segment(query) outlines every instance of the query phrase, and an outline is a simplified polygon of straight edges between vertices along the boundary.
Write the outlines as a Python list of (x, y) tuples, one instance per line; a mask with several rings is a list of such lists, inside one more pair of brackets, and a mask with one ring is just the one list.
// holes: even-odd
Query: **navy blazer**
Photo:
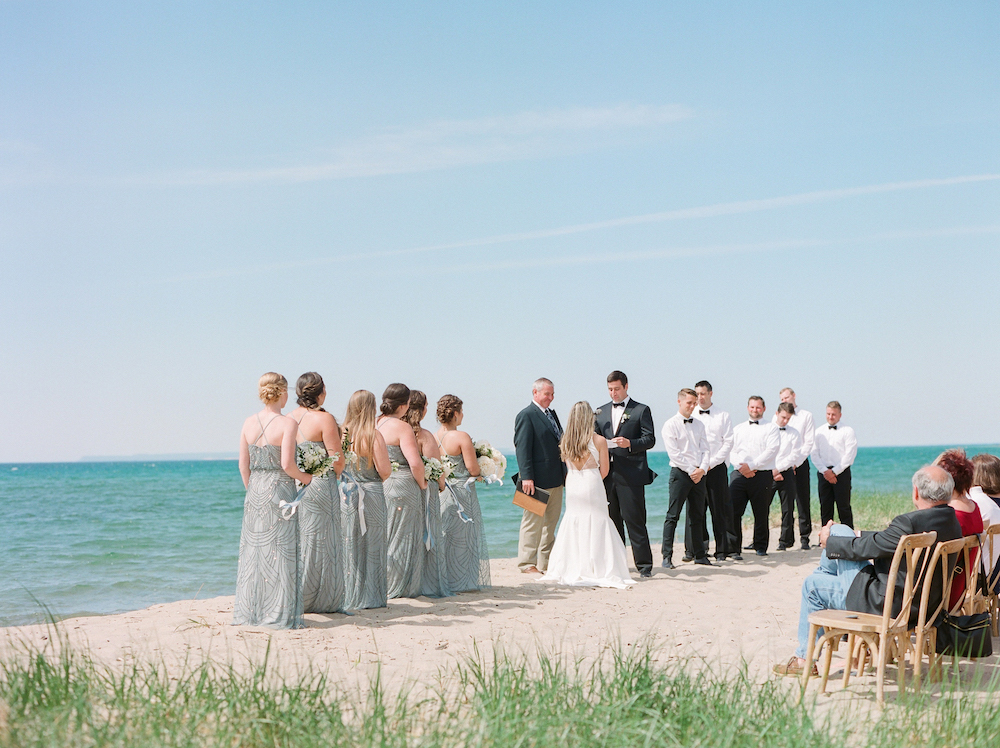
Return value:
[[(515, 421), (514, 442), (519, 471), (518, 475), (521, 480), (533, 480), (537, 488), (546, 489), (562, 486), (565, 481), (565, 466), (560, 456), (559, 439), (550, 422), (540, 408), (533, 402), (517, 414)], [(555, 411), (550, 409), (557, 422), (561, 425)]]
[(630, 398), (617, 431), (613, 432), (611, 419), (612, 405), (611, 401), (595, 411), (595, 432), (609, 439), (618, 436), (630, 439), (630, 448), (609, 448), (609, 455), (612, 459), (611, 472), (618, 474), (629, 484), (640, 486), (649, 485), (656, 476), (649, 468), (645, 453), (655, 445), (656, 439), (650, 408)]
[[(938, 542), (960, 539), (963, 535), (953, 508), (944, 504), (932, 508), (915, 511), (895, 517), (886, 529), (878, 532), (864, 531), (860, 537), (830, 536), (825, 547), (829, 559), (868, 560), (873, 562), (862, 569), (855, 578), (847, 594), (846, 605), (848, 610), (879, 615), (883, 612), (892, 558), (902, 535), (936, 531)], [(923, 577), (930, 575), (931, 583), (928, 606), (929, 611), (935, 609), (942, 599), (941, 574), (928, 570)], [(897, 616), (901, 608), (906, 573), (905, 564), (901, 564), (897, 575), (892, 616)], [(915, 591), (910, 613), (910, 625), (916, 625), (919, 613), (920, 589)], [(921, 570), (931, 556), (926, 554), (922, 559)], [(927, 553), (933, 554), (934, 546)]]

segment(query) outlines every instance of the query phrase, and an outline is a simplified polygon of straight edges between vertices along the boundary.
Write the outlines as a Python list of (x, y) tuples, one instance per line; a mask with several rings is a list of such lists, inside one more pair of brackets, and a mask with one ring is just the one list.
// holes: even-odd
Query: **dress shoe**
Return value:
[(785, 551), (787, 550), (787, 546), (783, 543), (779, 543), (777, 546), (777, 550), (780, 551)]
[(710, 561), (707, 556), (706, 557), (702, 557), (694, 559), (694, 565), (714, 566)]
[(643, 578), (651, 578), (652, 574), (652, 570), (641, 570), (640, 573), (640, 577)]
[(744, 560), (742, 555), (739, 553), (735, 553), (737, 554), (732, 554), (729, 558), (733, 561), (738, 561), (742, 562)]
[(676, 567), (672, 562), (671, 558), (664, 558), (661, 564), (662, 567), (666, 569), (675, 569)]
[(810, 544), (808, 540), (802, 540), (801, 545), (801, 550), (807, 551), (811, 548)]
[(760, 557), (765, 557), (769, 554), (766, 551), (762, 550), (756, 550), (756, 555)]
[(744, 550), (754, 550), (755, 548), (754, 543), (747, 544), (749, 545), (744, 546)]
[(715, 556), (715, 560), (718, 564), (719, 563), (723, 562), (729, 559), (729, 556), (725, 554), (722, 555), (719, 555)]
[(685, 552), (683, 556), (682, 557), (682, 562), (687, 563), (691, 562), (694, 558), (693, 556), (686, 552)]

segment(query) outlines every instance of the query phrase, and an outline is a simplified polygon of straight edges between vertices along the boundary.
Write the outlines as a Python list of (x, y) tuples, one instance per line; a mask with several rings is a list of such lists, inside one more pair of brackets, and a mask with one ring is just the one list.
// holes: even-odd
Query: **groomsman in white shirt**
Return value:
[[(811, 518), (811, 488), (809, 458), (813, 450), (815, 429), (814, 418), (811, 412), (797, 406), (795, 392), (789, 386), (780, 391), (779, 395), (781, 403), (790, 403), (795, 411), (788, 425), (796, 429), (803, 439), (803, 454), (801, 462), (795, 469), (796, 506), (799, 516), (800, 531), (806, 528), (800, 538), (802, 551), (810, 549)], [(787, 547), (791, 548), (794, 543), (789, 540)], [(771, 421), (776, 422), (778, 413)]]
[(733, 522), (730, 532), (730, 547), (735, 549), (733, 560), (742, 561), (742, 517), (749, 502), (754, 516), (753, 542), (747, 549), (753, 548), (758, 556), (766, 556), (769, 536), (768, 513), (772, 496), (773, 472), (779, 445), (779, 427), (762, 419), (766, 409), (763, 397), (751, 396), (748, 401), (747, 410), (750, 419), (734, 426), (733, 433), (733, 447), (729, 457), (734, 470), (730, 476), (729, 491), (733, 511), (732, 518)]
[[(728, 477), (728, 461), (733, 442), (733, 427), (729, 413), (712, 404), (713, 388), (707, 380), (701, 380), (693, 387), (698, 397), (698, 404), (692, 415), (705, 426), (710, 453), (708, 471), (704, 479), (715, 544), (715, 560), (720, 561), (726, 560), (731, 553), (739, 553), (738, 549), (729, 549), (729, 529), (732, 519), (732, 509), (729, 496)], [(682, 561), (690, 561), (695, 557), (691, 526), (691, 516), (687, 513), (685, 525), (685, 554)], [(706, 545), (709, 540), (707, 522), (703, 538)]]
[[(778, 407), (775, 416), (775, 423), (779, 432), (779, 447), (773, 472), (774, 486), (773, 490), (779, 495), (781, 511), (781, 528), (777, 550), (783, 551), (794, 546), (795, 538), (793, 529), (795, 508), (798, 488), (795, 478), (798, 465), (805, 455), (803, 440), (799, 432), (789, 423), (795, 412), (795, 407), (789, 402), (781, 402)], [(807, 548), (811, 524), (807, 514), (804, 518), (800, 508), (799, 517), (799, 531)]]
[(704, 425), (692, 415), (698, 403), (697, 393), (693, 389), (685, 388), (678, 393), (678, 413), (666, 421), (662, 429), (662, 435), (670, 461), (671, 469), (668, 482), (669, 502), (664, 525), (661, 551), (663, 557), (662, 566), (667, 569), (676, 568), (672, 562), (672, 554), (675, 532), (681, 510), (687, 503), (687, 514), (691, 522), (691, 535), (695, 541), (694, 564), (712, 566), (707, 556), (707, 544), (704, 539), (705, 512), (706, 500), (705, 479), (709, 466), (710, 451)]
[(853, 528), (853, 515), (851, 507), (851, 467), (857, 455), (857, 440), (853, 428), (841, 424), (842, 410), (839, 401), (830, 401), (826, 410), (827, 424), (816, 429), (814, 446), (811, 457), (818, 474), (818, 491), (822, 526), (833, 520), (835, 504), (840, 523)]

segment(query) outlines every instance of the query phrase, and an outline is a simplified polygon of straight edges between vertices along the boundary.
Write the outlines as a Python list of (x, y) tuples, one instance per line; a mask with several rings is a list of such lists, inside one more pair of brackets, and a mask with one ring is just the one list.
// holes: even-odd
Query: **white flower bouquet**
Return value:
[(324, 477), (333, 470), (334, 463), (339, 454), (327, 455), (326, 450), (314, 443), (299, 444), (296, 450), (296, 464), (301, 471), (320, 478)]
[(500, 451), (495, 449), (488, 441), (483, 440), (474, 442), (480, 473), (480, 479), (488, 483), (496, 482), (502, 485), (503, 479), (507, 465), (506, 457)]
[(344, 429), (342, 439), (342, 450), (345, 460), (345, 467), (356, 467), (359, 461), (358, 456), (352, 449), (352, 443), (347, 429)]
[(437, 482), (444, 474), (444, 466), (441, 460), (424, 456), (422, 459), (425, 470), (425, 477), (428, 482)]

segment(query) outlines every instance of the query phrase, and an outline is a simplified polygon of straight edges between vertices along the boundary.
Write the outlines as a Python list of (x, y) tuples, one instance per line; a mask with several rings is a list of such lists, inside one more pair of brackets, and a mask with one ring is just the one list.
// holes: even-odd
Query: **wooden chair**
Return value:
[[(858, 638), (866, 646), (876, 664), (876, 692), (879, 705), (884, 705), (884, 683), (886, 666), (891, 652), (901, 658), (910, 645), (908, 621), (916, 584), (923, 568), (928, 568), (920, 563), (921, 557), (928, 561), (930, 548), (936, 540), (936, 531), (902, 536), (891, 561), (883, 613), (879, 615), (837, 610), (818, 611), (809, 615), (810, 629), (803, 678), (803, 694), (808, 683), (814, 661), (814, 654), (826, 648), (821, 677), (821, 693), (825, 692), (833, 654), (845, 634), (849, 640), (849, 657), (854, 654), (854, 637)], [(899, 569), (905, 559), (905, 579), (900, 613), (893, 618), (892, 612)], [(850, 662), (845, 666), (844, 685), (849, 681)], [(820, 627), (824, 633), (816, 639)]]
[[(925, 582), (921, 586), (921, 591), (918, 620), (913, 630), (914, 638), (911, 648), (914, 684), (915, 690), (920, 688), (923, 657), (926, 655), (928, 662), (928, 676), (933, 680), (939, 671), (941, 658), (936, 652), (937, 629), (935, 624), (949, 601), (955, 567), (967, 544), (967, 538), (960, 538), (950, 541), (944, 541), (937, 544), (931, 557)], [(942, 596), (935, 610), (928, 612), (929, 599), (932, 578), (935, 574), (940, 575)], [(900, 680), (905, 683), (905, 675)]]
[(956, 564), (956, 576), (960, 569), (965, 582), (965, 592), (961, 599), (948, 611), (952, 614), (969, 614), (987, 611), (987, 603), (984, 595), (978, 590), (979, 574), (982, 563), (982, 559), (980, 555), (980, 539), (978, 535), (971, 535), (963, 538), (964, 542), (963, 550)]
[(992, 625), (992, 636), (997, 637), (1000, 633), (1000, 561), (994, 569), (987, 568), (995, 557), (996, 549), (1000, 547), (1000, 523), (996, 523), (989, 526), (984, 533), (983, 550), (983, 569), (986, 592), (985, 596), (985, 607), (981, 609), (990, 612)]

